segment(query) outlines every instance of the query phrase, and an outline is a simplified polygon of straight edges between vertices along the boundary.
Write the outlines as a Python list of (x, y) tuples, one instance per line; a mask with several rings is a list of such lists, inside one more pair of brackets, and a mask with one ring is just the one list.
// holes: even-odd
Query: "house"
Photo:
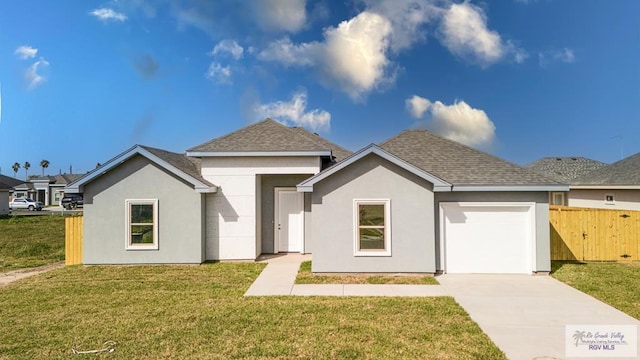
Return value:
[(313, 254), (313, 272), (456, 273), (545, 273), (550, 270), (549, 245), (548, 191), (568, 191), (567, 186), (493, 156), (421, 130), (407, 131), (379, 145), (372, 144), (353, 154), (343, 148), (301, 128), (290, 128), (268, 119), (192, 148), (181, 154), (139, 145), (134, 146), (66, 187), (67, 192), (84, 192), (83, 260), (85, 264), (192, 263), (215, 260), (253, 260), (262, 254), (293, 252)]
[(3, 183), (1, 179), (0, 180), (0, 216), (9, 214), (10, 211), (9, 206), (9, 196), (11, 188), (11, 186), (4, 183)]
[(27, 197), (37, 201), (41, 201), (45, 206), (52, 205), (59, 205), (60, 201), (64, 195), (64, 190), (65, 186), (82, 176), (81, 174), (60, 174), (53, 176), (31, 177), (27, 182), (23, 182), (13, 187), (14, 196), (19, 198), (22, 197)]
[(640, 152), (612, 164), (602, 167), (574, 179), (570, 183), (570, 189), (568, 201), (568, 206), (610, 209), (633, 210), (640, 210)]
[[(607, 164), (599, 161), (583, 157), (546, 157), (525, 165), (525, 167), (560, 183), (567, 184), (571, 184), (574, 179), (582, 176), (590, 172), (606, 166)], [(565, 192), (549, 192), (549, 201), (551, 205), (568, 205), (569, 193)]]

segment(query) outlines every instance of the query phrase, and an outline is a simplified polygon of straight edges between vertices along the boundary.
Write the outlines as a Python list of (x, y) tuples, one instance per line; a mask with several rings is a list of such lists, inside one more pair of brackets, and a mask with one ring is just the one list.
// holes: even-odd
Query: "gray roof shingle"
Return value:
[(605, 166), (574, 179), (571, 183), (571, 185), (640, 185), (640, 152), (612, 164)]
[(494, 156), (471, 148), (462, 144), (444, 138), (424, 130), (407, 130), (379, 145), (384, 150), (399, 157), (405, 161), (453, 185), (467, 185), (476, 186), (480, 185), (517, 186), (546, 185), (559, 185), (556, 181)]
[(8, 190), (23, 183), (25, 182), (22, 180), (17, 179), (4, 175), (0, 175), (0, 183), (4, 185), (0, 187), (1, 188), (3, 188), (3, 186), (7, 186)]
[(525, 167), (540, 174), (562, 183), (570, 184), (573, 179), (584, 175), (594, 170), (607, 166), (607, 164), (602, 162), (583, 157), (546, 157), (528, 164)]
[(160, 149), (141, 145), (137, 145), (141, 148), (149, 152), (188, 175), (208, 185), (215, 186), (201, 176), (201, 163), (200, 159), (185, 156), (187, 155), (175, 153)]
[(289, 128), (271, 119), (266, 119), (262, 121), (248, 126), (231, 133), (186, 150), (189, 152), (247, 152), (290, 151), (318, 151), (331, 150), (333, 155), (339, 160), (349, 155), (351, 152), (319, 136), (299, 127)]

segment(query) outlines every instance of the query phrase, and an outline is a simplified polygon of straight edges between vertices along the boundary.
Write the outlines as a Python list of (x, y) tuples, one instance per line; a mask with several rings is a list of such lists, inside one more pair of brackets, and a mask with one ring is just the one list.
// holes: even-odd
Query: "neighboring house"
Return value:
[(20, 184), (13, 187), (14, 197), (27, 197), (37, 201), (41, 201), (45, 206), (52, 205), (59, 205), (60, 201), (64, 195), (64, 190), (65, 186), (82, 176), (82, 174), (60, 174), (52, 176), (36, 177), (31, 178), (26, 182), (21, 182)]
[(569, 206), (610, 209), (635, 210), (640, 210), (640, 152), (614, 163), (603, 167), (576, 178), (571, 181), (568, 203)]
[(456, 273), (547, 273), (550, 269), (548, 191), (568, 191), (566, 186), (498, 158), (421, 130), (407, 131), (379, 145), (371, 145), (353, 154), (339, 146), (301, 128), (289, 128), (269, 119), (187, 150), (185, 155), (137, 145), (67, 186), (66, 192), (84, 192), (83, 262), (87, 264), (196, 263), (213, 260), (253, 260), (262, 254), (290, 252), (311, 253), (313, 272)]
[(9, 195), (11, 190), (11, 186), (5, 183), (4, 184), (0, 178), (0, 216), (9, 214), (10, 211), (9, 206)]
[[(590, 172), (608, 165), (602, 162), (583, 157), (546, 157), (526, 165), (525, 167), (560, 183), (567, 184), (571, 184), (573, 180)], [(568, 205), (569, 193), (565, 192), (549, 192), (549, 201), (551, 205)]]

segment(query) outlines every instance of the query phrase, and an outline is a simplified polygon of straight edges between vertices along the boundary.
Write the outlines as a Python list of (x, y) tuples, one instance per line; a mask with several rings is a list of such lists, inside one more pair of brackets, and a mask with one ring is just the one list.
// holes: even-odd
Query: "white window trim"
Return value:
[[(371, 257), (391, 256), (391, 208), (390, 199), (354, 199), (353, 204), (354, 213), (353, 216), (353, 236), (354, 256)], [(369, 205), (384, 205), (385, 227), (384, 233), (385, 243), (385, 250), (359, 250), (359, 204)]]
[[(607, 205), (615, 205), (615, 194), (613, 193), (605, 193), (604, 196), (604, 204)], [(612, 200), (610, 201), (607, 200), (607, 197), (610, 196), (612, 197)]]
[[(552, 205), (565, 205), (565, 193), (563, 192), (552, 192), (552, 197), (551, 199)], [(555, 199), (556, 196), (558, 196), (558, 194), (561, 198), (561, 202), (560, 204), (556, 204)]]
[[(126, 250), (158, 250), (158, 203), (158, 199), (125, 199), (125, 224), (126, 228), (125, 231), (126, 235), (125, 240), (125, 246)], [(131, 241), (131, 205), (153, 205), (153, 228), (154, 244), (132, 244)]]

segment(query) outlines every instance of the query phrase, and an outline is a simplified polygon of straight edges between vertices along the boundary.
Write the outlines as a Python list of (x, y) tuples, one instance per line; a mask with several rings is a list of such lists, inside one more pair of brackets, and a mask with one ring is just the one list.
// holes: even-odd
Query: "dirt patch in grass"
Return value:
[(623, 263), (603, 262), (582, 263), (555, 261), (552, 264), (552, 276), (557, 279), (606, 303), (622, 311), (635, 318), (640, 320), (640, 262)]
[(71, 358), (71, 347), (83, 350), (101, 348), (107, 339), (117, 342), (114, 353), (109, 354), (108, 358), (129, 359), (165, 358), (170, 359), (299, 358), (312, 359), (356, 358), (369, 359), (504, 359), (504, 355), (490, 340), (451, 297), (422, 298), (308, 297), (242, 297), (244, 293), (263, 268), (263, 263), (215, 263), (198, 266), (69, 266), (14, 283), (0, 289), (0, 327), (11, 331), (0, 331), (0, 359), (16, 359)]
[(36, 267), (65, 260), (64, 241), (65, 232), (64, 217), (57, 215), (35, 215), (33, 216), (16, 216), (0, 217), (0, 273), (23, 268)]
[(404, 274), (395, 275), (347, 274), (331, 275), (313, 274), (311, 270), (311, 261), (306, 261), (301, 264), (295, 283), (298, 284), (402, 284), (425, 285), (435, 285), (439, 283), (433, 276), (429, 276)]

